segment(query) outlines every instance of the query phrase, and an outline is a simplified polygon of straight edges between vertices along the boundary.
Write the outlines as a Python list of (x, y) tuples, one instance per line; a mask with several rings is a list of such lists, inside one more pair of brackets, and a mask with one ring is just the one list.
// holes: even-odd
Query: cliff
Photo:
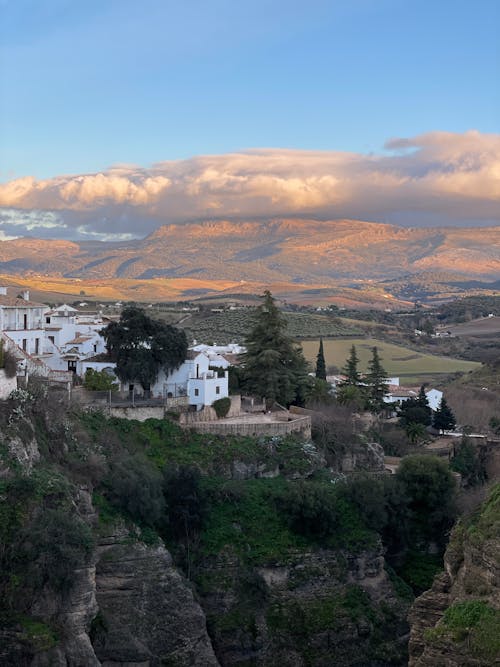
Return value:
[[(27, 393), (0, 404), (0, 600), (0, 665), (7, 667), (84, 667), (253, 665), (265, 667), (279, 663), (292, 666), (406, 665), (408, 591), (394, 573), (388, 574), (380, 536), (363, 513), (364, 492), (373, 494), (382, 483), (366, 480), (356, 504), (347, 484), (333, 484), (322, 453), (311, 443), (279, 438), (224, 438), (187, 432), (165, 420), (127, 421), (96, 414), (67, 414), (54, 397)], [(371, 510), (384, 501), (370, 496)]]
[(409, 615), (411, 630), (409, 646), (410, 658), (409, 667), (432, 667), (439, 665), (450, 667), (484, 667), (500, 663), (500, 483), (492, 488), (488, 499), (473, 516), (462, 520), (454, 529), (445, 556), (445, 571), (435, 578), (432, 588), (416, 600)]

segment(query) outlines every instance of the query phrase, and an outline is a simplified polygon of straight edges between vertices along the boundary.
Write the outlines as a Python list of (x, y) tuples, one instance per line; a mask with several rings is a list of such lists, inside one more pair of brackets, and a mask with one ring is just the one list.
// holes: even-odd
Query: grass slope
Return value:
[[(352, 339), (324, 340), (324, 352), (327, 365), (336, 365), (339, 369), (343, 367), (348, 356), (351, 346), (355, 345), (360, 361), (360, 370), (364, 372), (371, 357), (371, 349), (376, 345), (382, 359), (382, 363), (389, 376), (400, 376), (406, 382), (423, 382), (443, 374), (451, 374), (457, 372), (467, 372), (479, 368), (479, 363), (421, 353), (405, 347), (385, 342), (372, 338), (355, 338)], [(308, 340), (302, 342), (305, 357), (314, 364), (318, 352), (319, 340)]]

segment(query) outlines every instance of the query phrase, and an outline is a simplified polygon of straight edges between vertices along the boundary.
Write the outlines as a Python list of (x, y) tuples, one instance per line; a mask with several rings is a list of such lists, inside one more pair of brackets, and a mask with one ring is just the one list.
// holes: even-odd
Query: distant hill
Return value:
[[(119, 279), (150, 280), (159, 278), (192, 279), (199, 281), (245, 281), (263, 284), (285, 283), (315, 287), (316, 291), (337, 286), (366, 289), (368, 281), (386, 281), (389, 293), (397, 293), (397, 283), (404, 278), (405, 285), (411, 284), (414, 277), (421, 286), (425, 281), (425, 276), (446, 275), (446, 282), (454, 293), (480, 286), (484, 283), (497, 284), (500, 277), (500, 227), (469, 228), (409, 229), (384, 224), (347, 220), (322, 221), (302, 219), (273, 219), (233, 222), (222, 220), (163, 226), (142, 240), (120, 243), (75, 242), (24, 238), (0, 242), (0, 273), (20, 276), (35, 275), (94, 281)], [(411, 300), (423, 290), (407, 288), (398, 296)]]

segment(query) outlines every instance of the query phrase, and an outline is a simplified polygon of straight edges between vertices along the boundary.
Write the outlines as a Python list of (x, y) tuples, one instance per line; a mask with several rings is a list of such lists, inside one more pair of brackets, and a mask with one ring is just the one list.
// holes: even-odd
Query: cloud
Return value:
[(229, 154), (195, 157), (191, 159), (158, 163), (148, 168), (127, 164), (116, 165), (102, 173), (57, 177), (41, 181), (27, 176), (0, 185), (0, 205), (14, 209), (31, 211), (25, 229), (36, 229), (33, 217), (40, 220), (39, 229), (50, 226), (50, 214), (58, 216), (61, 231), (65, 226), (69, 235), (120, 240), (146, 234), (164, 223), (180, 223), (188, 220), (218, 217), (239, 218), (286, 216), (312, 216), (328, 219), (351, 218), (417, 225), (440, 224), (500, 224), (500, 136), (470, 131), (462, 134), (435, 132), (411, 138), (395, 138), (387, 141), (384, 153), (373, 155), (328, 151), (307, 151), (276, 149), (259, 149)]

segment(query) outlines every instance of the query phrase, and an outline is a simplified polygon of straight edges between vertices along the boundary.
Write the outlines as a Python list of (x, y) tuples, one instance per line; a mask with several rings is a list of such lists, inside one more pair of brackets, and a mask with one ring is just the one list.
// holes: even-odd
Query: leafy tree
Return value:
[(301, 349), (297, 347), (286, 333), (286, 322), (269, 291), (265, 291), (257, 311), (254, 327), (246, 339), (246, 352), (242, 357), (244, 368), (244, 389), (257, 396), (264, 397), (270, 402), (276, 401), (285, 405), (295, 402), (304, 404), (310, 379), (308, 375), (308, 368)]
[(359, 361), (359, 357), (357, 356), (356, 347), (352, 345), (348, 359), (346, 360), (346, 364), (342, 371), (346, 377), (345, 381), (342, 383), (345, 385), (359, 386), (361, 381), (360, 373), (358, 369)]
[(338, 403), (342, 406), (348, 406), (355, 410), (362, 409), (365, 403), (365, 399), (362, 387), (348, 384), (342, 384), (337, 388), (336, 398)]
[(108, 352), (111, 358), (116, 364), (116, 374), (122, 382), (139, 382), (144, 390), (149, 390), (150, 386), (156, 379), (161, 368), (168, 373), (179, 367), (186, 357), (187, 349), (187, 340), (185, 332), (165, 323), (149, 318), (141, 308), (132, 305), (123, 309), (119, 322), (112, 322), (103, 330), (102, 334), (106, 341)]
[(111, 462), (109, 473), (103, 481), (104, 495), (113, 506), (129, 515), (134, 520), (151, 527), (158, 525), (162, 520), (165, 514), (165, 503), (162, 487), (162, 476), (152, 463), (142, 456), (137, 455), (117, 459)]
[(387, 374), (381, 363), (377, 347), (372, 347), (372, 358), (369, 363), (367, 372), (365, 379), (367, 386), (367, 405), (370, 410), (374, 412), (380, 412), (384, 406), (383, 400), (388, 388), (386, 382)]
[(463, 436), (461, 441), (455, 449), (454, 456), (450, 463), (451, 469), (461, 474), (465, 487), (474, 486), (483, 483), (486, 477), (485, 471), (480, 459), (477, 449), (467, 436)]
[(455, 500), (455, 481), (446, 463), (436, 457), (428, 455), (415, 455), (406, 457), (402, 460), (395, 476), (403, 495), (406, 499), (409, 512), (410, 532), (414, 540), (434, 541), (443, 546), (446, 542), (446, 532), (451, 526), (456, 515)]
[(451, 409), (448, 405), (444, 397), (443, 397), (437, 410), (435, 411), (433, 419), (433, 424), (434, 428), (440, 431), (444, 431), (453, 430), (456, 425), (456, 420), (454, 415)]
[(334, 489), (321, 484), (314, 484), (301, 482), (293, 485), (278, 498), (278, 503), (288, 515), (291, 528), (295, 532), (313, 539), (326, 538), (334, 534), (339, 525), (339, 512), (337, 495)]
[(323, 343), (323, 339), (320, 338), (319, 350), (317, 355), (316, 368), (315, 374), (316, 378), (326, 381), (326, 367), (324, 355)]
[(91, 368), (87, 368), (83, 382), (84, 388), (90, 391), (116, 391), (118, 387), (117, 383), (113, 381), (113, 377), (104, 371), (95, 370)]

